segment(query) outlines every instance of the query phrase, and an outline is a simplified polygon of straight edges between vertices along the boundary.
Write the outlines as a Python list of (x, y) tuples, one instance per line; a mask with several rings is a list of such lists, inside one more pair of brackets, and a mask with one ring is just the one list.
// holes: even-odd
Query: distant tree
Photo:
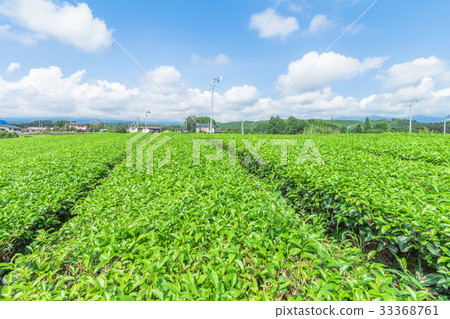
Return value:
[(271, 134), (284, 134), (285, 130), (285, 122), (278, 116), (274, 117), (272, 116), (269, 121), (268, 124), (268, 133)]
[(115, 126), (114, 131), (116, 133), (127, 133), (127, 128), (125, 126), (121, 125), (120, 125), (116, 127)]
[(99, 129), (104, 129), (105, 127), (105, 126), (104, 122), (99, 121), (98, 123), (94, 124), (91, 125), (91, 129), (96, 132), (98, 132), (101, 130)]
[(357, 124), (354, 131), (356, 133), (361, 133), (363, 132), (362, 128), (360, 124)]
[(25, 123), (27, 124), (26, 127), (53, 127), (54, 125), (54, 123), (50, 120), (45, 120), (41, 121), (34, 121), (30, 123)]
[(267, 134), (268, 132), (268, 122), (261, 122), (257, 124), (255, 130), (254, 128), (254, 133), (262, 133)]
[(303, 131), (306, 125), (306, 122), (295, 118), (296, 117), (290, 116), (292, 117), (289, 117), (285, 124), (285, 130), (286, 134), (301, 134)]
[(366, 117), (364, 125), (364, 132), (367, 132), (371, 130), (371, 126), (370, 119), (367, 117)]
[(55, 121), (54, 124), (53, 122), (54, 126), (64, 127), (66, 122), (67, 121), (61, 120), (57, 120), (59, 121)]
[(63, 120), (59, 120), (53, 123), (54, 127), (63, 128), (65, 127), (66, 123), (67, 122)]
[(381, 123), (377, 123), (375, 124), (374, 129), (378, 131), (385, 132), (388, 130), (388, 126), (387, 123), (383, 123), (383, 122)]
[(161, 131), (165, 131), (167, 130), (173, 132), (183, 131), (183, 127), (180, 125), (171, 125), (167, 126), (164, 126), (161, 130)]
[(18, 134), (14, 132), (7, 132), (0, 130), (0, 139), (13, 138), (17, 138), (18, 136)]

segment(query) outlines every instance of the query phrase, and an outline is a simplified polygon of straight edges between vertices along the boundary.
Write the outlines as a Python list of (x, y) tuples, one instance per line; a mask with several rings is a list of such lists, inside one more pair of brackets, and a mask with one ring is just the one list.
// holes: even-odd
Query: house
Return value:
[(88, 123), (70, 123), (66, 125), (70, 128), (70, 127), (77, 131), (83, 131), (85, 132), (89, 130), (90, 128), (90, 124)]
[(147, 127), (149, 128), (145, 128), (144, 127), (143, 132), (152, 133), (159, 133), (161, 132), (161, 128), (159, 127)]
[[(209, 133), (210, 131), (210, 124), (196, 124), (196, 133)], [(213, 133), (221, 133), (221, 130), (217, 126), (213, 126)]]
[(159, 127), (146, 127), (148, 128), (142, 127), (136, 128), (136, 126), (133, 126), (127, 130), (129, 131), (127, 132), (131, 133), (135, 133), (139, 132), (146, 133), (159, 133), (161, 132), (161, 128)]
[(21, 134), (22, 132), (22, 128), (16, 126), (10, 125), (0, 124), (0, 130), (3, 131), (11, 133), (16, 132), (14, 133)]
[(25, 131), (32, 132), (41, 132), (47, 129), (44, 127), (29, 127), (25, 129), (27, 130)]

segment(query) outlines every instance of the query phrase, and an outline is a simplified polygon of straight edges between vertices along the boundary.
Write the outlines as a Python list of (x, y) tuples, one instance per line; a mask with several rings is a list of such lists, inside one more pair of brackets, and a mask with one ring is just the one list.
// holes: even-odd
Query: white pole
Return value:
[(214, 77), (212, 80), (212, 97), (211, 106), (210, 123), (210, 132), (208, 133), (212, 134), (213, 132), (213, 112), (214, 94), (214, 86), (217, 81), (218, 84), (221, 80), (222, 78), (221, 76), (219, 77)]
[(412, 103), (417, 102), (417, 99), (414, 99), (410, 101), (410, 127), (409, 132), (411, 135), (412, 131)]
[(350, 129), (352, 125), (351, 125), (347, 127), (347, 134), (349, 134), (349, 129)]
[(410, 104), (410, 119), (409, 132), (411, 135), (412, 131), (412, 104)]
[(211, 105), (210, 122), (210, 129), (209, 133), (212, 134), (213, 126), (213, 111), (214, 95), (214, 86), (215, 78), (213, 78), (212, 81), (212, 98)]
[(148, 110), (145, 115), (146, 117), (145, 129), (147, 130), (148, 128), (147, 121), (147, 117), (150, 113), (150, 110)]
[(241, 124), (241, 130), (243, 136), (244, 134), (244, 122), (242, 119)]

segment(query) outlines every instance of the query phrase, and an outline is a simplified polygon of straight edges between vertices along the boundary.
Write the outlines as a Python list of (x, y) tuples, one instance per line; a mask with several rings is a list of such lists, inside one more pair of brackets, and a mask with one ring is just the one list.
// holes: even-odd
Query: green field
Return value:
[[(171, 134), (154, 135), (144, 148), (136, 147), (150, 136), (103, 134), (63, 136), (38, 136), (0, 141), (0, 300), (448, 300), (450, 287), (450, 178), (449, 173), (450, 139), (443, 135), (372, 134), (356, 135), (300, 135), (296, 136), (223, 134), (219, 135)], [(127, 141), (134, 136), (136, 140), (131, 148), (129, 141), (127, 159)], [(146, 154), (155, 148), (152, 158)]]

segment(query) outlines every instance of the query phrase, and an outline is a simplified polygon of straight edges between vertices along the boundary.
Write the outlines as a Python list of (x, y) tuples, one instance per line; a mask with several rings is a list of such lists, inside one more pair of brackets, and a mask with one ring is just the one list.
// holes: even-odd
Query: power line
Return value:
[[(197, 124), (198, 124), (193, 116), (189, 115), (173, 97), (154, 79), (149, 73), (126, 49), (99, 23), (97, 19), (93, 20), (99, 29), (100, 29), (123, 51), (151, 80), (163, 91), (165, 95), (171, 99), (174, 103), (176, 105), (180, 108)], [(78, 0), (73, 0), (73, 1), (83, 13), (84, 12), (90, 19), (90, 14), (83, 9), (77, 1)]]
[[(324, 51), (323, 51), (313, 64), (310, 65), (292, 84), (286, 89), (285, 89), (279, 97), (271, 103), (268, 105), (273, 109), (273, 105), (286, 95), (286, 93), (302, 79), (304, 75), (310, 71), (321, 59), (324, 55), (332, 49), (336, 43), (340, 41), (343, 36), (348, 33), (349, 30), (367, 14), (367, 12), (380, 0), (375, 0), (353, 23), (347, 27), (345, 31)], [(253, 122), (252, 126), (253, 125), (263, 116), (268, 112), (266, 111), (265, 111)]]

